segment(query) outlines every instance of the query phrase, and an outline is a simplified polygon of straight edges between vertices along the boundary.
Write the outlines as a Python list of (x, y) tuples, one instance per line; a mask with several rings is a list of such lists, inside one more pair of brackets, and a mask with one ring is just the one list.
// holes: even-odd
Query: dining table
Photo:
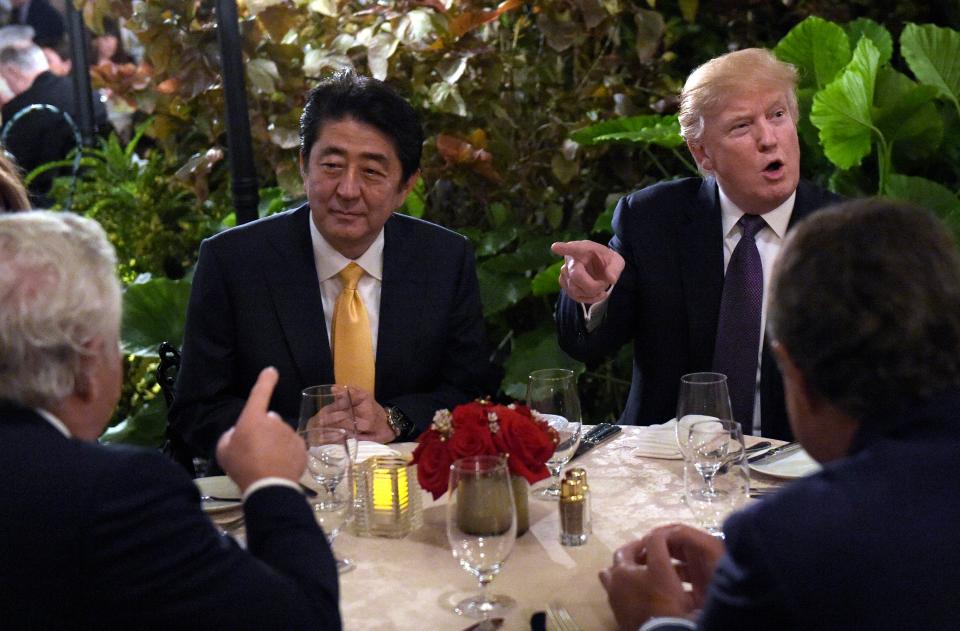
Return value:
[[(529, 494), (530, 530), (517, 537), (512, 552), (487, 590), (512, 597), (517, 603), (504, 615), (503, 630), (529, 631), (531, 617), (554, 603), (564, 606), (583, 631), (616, 630), (617, 626), (597, 574), (610, 565), (615, 549), (656, 527), (676, 522), (696, 525), (695, 519), (684, 503), (683, 462), (680, 458), (649, 457), (649, 428), (625, 426), (616, 437), (599, 445), (570, 464), (586, 469), (590, 492), (592, 532), (583, 546), (561, 546), (558, 502), (541, 500)], [(402, 538), (359, 536), (346, 531), (337, 537), (334, 548), (336, 555), (348, 557), (356, 567), (340, 576), (342, 618), (346, 631), (439, 630), (462, 631), (474, 621), (454, 614), (453, 605), (479, 589), (475, 578), (462, 569), (453, 557), (446, 533), (446, 496), (436, 499), (422, 490), (422, 525)], [(751, 487), (764, 488), (784, 484), (782, 480), (758, 474), (751, 476)], [(390, 445), (404, 455), (413, 452), (415, 442)], [(747, 447), (761, 438), (746, 437)], [(550, 482), (549, 478), (534, 485), (534, 489)], [(546, 628), (557, 629), (550, 618)]]

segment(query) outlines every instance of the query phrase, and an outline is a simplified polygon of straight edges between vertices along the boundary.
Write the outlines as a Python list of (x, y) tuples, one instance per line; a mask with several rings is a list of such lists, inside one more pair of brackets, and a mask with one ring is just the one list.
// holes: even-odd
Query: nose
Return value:
[(344, 170), (337, 184), (337, 195), (344, 199), (354, 199), (358, 197), (360, 192), (360, 176), (356, 168), (350, 167)]
[(758, 124), (754, 126), (758, 148), (762, 151), (768, 150), (776, 146), (777, 139), (773, 125), (769, 121), (764, 118)]

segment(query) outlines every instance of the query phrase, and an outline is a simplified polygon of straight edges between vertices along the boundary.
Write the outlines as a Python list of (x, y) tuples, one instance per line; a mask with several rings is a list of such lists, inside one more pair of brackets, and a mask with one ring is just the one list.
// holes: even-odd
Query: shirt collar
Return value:
[(72, 438), (72, 434), (65, 424), (53, 414), (46, 410), (41, 408), (36, 408), (35, 412), (45, 419), (45, 420), (67, 438)]
[[(796, 199), (796, 189), (781, 205), (762, 215), (769, 228), (782, 240), (785, 236)], [(722, 220), (723, 234), (725, 239), (730, 235), (740, 218), (745, 214), (725, 193), (718, 183)]]
[(381, 229), (375, 240), (361, 256), (354, 260), (346, 257), (336, 250), (323, 236), (316, 227), (311, 212), (309, 224), (316, 268), (318, 273), (319, 281), (323, 282), (335, 276), (352, 261), (356, 263), (370, 276), (382, 282), (383, 255), (384, 241), (384, 229)]

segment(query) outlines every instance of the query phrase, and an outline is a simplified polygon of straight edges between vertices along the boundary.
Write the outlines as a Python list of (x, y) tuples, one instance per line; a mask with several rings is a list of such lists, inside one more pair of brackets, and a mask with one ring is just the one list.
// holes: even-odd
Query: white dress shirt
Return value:
[(336, 301), (342, 290), (342, 283), (337, 274), (352, 261), (360, 266), (365, 272), (358, 282), (358, 291), (366, 309), (371, 330), (372, 349), (375, 357), (377, 351), (379, 312), (382, 282), (384, 236), (382, 229), (373, 243), (361, 256), (354, 260), (344, 256), (329, 244), (316, 227), (311, 214), (310, 229), (315, 263), (322, 299), (328, 342), (331, 343), (332, 320)]
[[(756, 397), (754, 403), (753, 435), (760, 435), (761, 423), (760, 411), (761, 407), (759, 383), (760, 375), (760, 359), (762, 355), (762, 340), (765, 329), (768, 289), (773, 265), (781, 248), (794, 207), (796, 196), (795, 192), (778, 207), (762, 215), (767, 225), (758, 232), (755, 239), (762, 263), (763, 279), (763, 292), (761, 316), (761, 338), (757, 343), (758, 360)], [(722, 221), (724, 268), (725, 272), (733, 252), (742, 235), (742, 229), (736, 224), (744, 213), (729, 198), (718, 184)], [(605, 313), (612, 286), (602, 301), (586, 307), (582, 306), (587, 331), (591, 332), (598, 327)]]

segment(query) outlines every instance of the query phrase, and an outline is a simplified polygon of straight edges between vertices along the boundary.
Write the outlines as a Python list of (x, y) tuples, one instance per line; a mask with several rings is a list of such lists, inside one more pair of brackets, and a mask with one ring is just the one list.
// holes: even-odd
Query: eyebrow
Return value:
[[(387, 156), (383, 154), (374, 152), (363, 152), (359, 154), (361, 159), (374, 161), (385, 167), (389, 166), (389, 161)], [(323, 149), (319, 154), (321, 158), (332, 155), (343, 157), (347, 157), (348, 153), (346, 150), (335, 146), (331, 146)]]

